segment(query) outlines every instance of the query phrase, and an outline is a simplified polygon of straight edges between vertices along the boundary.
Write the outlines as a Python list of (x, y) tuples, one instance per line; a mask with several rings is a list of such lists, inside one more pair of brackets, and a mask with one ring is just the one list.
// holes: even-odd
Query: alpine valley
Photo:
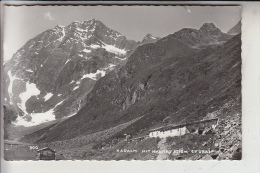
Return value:
[[(205, 159), (240, 159), (241, 147), (241, 21), (225, 34), (212, 23), (205, 23), (198, 29), (186, 28), (161, 38), (147, 34), (142, 41), (129, 40), (118, 32), (105, 26), (102, 22), (95, 19), (85, 21), (76, 21), (67, 26), (57, 26), (42, 33), (30, 40), (13, 55), (12, 59), (5, 63), (3, 73), (5, 160), (35, 160), (35, 151), (28, 151), (28, 146), (49, 147), (56, 151), (57, 159), (100, 160), (121, 160), (190, 159), (194, 160)], [(189, 133), (179, 137), (155, 138), (143, 138), (152, 129), (170, 124), (177, 125), (204, 120), (218, 117), (218, 123), (215, 128), (202, 135)], [(147, 149), (156, 151), (180, 149), (187, 150), (198, 149), (212, 151), (204, 153), (183, 153), (167, 154), (158, 152), (144, 153), (140, 152)], [(131, 138), (140, 140), (126, 140), (126, 135)]]

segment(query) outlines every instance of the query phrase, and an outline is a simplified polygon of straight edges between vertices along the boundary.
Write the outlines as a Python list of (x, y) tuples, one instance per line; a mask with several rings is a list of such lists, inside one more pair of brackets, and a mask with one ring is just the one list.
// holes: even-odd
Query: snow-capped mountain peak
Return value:
[[(51, 121), (62, 117), (71, 115), (77, 112), (82, 102), (84, 102), (85, 97), (92, 88), (97, 80), (104, 76), (118, 66), (124, 63), (126, 59), (126, 53), (138, 46), (137, 42), (127, 39), (118, 32), (105, 26), (101, 21), (94, 19), (84, 21), (76, 21), (67, 26), (58, 25), (40, 34), (26, 43), (13, 57), (10, 61), (5, 64), (5, 83), (6, 87), (5, 96), (5, 104), (15, 110), (18, 110), (19, 118), (15, 121), (15, 125), (33, 126), (47, 121)], [(36, 92), (31, 95), (28, 94), (31, 86)]]

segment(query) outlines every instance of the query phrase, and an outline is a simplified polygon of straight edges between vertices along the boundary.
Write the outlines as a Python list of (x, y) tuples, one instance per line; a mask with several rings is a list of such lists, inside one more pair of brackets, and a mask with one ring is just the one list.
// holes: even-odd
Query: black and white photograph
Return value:
[(5, 161), (52, 160), (94, 160), (99, 161), (130, 160), (242, 160), (242, 92), (241, 81), (242, 77), (241, 42), (241, 6), (197, 6), (193, 5), (145, 6), (43, 6), (5, 6), (3, 45), (2, 92), (4, 155)]

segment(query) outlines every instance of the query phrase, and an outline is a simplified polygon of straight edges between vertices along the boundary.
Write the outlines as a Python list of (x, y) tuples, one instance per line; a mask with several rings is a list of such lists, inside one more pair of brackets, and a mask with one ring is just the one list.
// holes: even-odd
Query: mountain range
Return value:
[(24, 136), (21, 140), (39, 143), (48, 143), (58, 141), (70, 140), (74, 138), (93, 134), (116, 128), (111, 134), (97, 143), (116, 138), (123, 138), (125, 133), (137, 136), (141, 133), (157, 126), (166, 118), (170, 118), (172, 123), (176, 124), (203, 119), (209, 114), (215, 114), (221, 117), (226, 109), (234, 109), (239, 112), (237, 108), (241, 103), (241, 37), (239, 30), (241, 23), (232, 28), (228, 33), (224, 33), (212, 23), (205, 23), (198, 29), (186, 28), (164, 37), (160, 38), (147, 34), (141, 42), (128, 40), (118, 32), (107, 27), (100, 21), (93, 19), (88, 21), (74, 22), (66, 27), (57, 26), (53, 29), (48, 30), (28, 41), (13, 57), (4, 67), (4, 80), (5, 104), (7, 124), (13, 123), (17, 126), (21, 125), (33, 127), (42, 123), (57, 120), (61, 121)]

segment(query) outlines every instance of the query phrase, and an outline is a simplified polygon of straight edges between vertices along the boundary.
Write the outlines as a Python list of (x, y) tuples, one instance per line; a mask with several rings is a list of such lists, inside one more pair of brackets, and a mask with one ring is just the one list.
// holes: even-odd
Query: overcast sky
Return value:
[(24, 45), (28, 40), (33, 38), (39, 34), (58, 25), (66, 26), (75, 21), (84, 21), (94, 18), (103, 22), (106, 26), (119, 32), (127, 37), (127, 39), (132, 39), (138, 41), (142, 40), (145, 35), (149, 33), (155, 36), (162, 37), (175, 32), (183, 28), (193, 28), (198, 29), (204, 22), (212, 22), (224, 32), (226, 32), (236, 24), (241, 18), (241, 8), (233, 6), (223, 7), (180, 6), (33, 6), (29, 7), (23, 6), (17, 7), (7, 6), (3, 9), (5, 10), (4, 23), (4, 60), (10, 59), (14, 53)]

